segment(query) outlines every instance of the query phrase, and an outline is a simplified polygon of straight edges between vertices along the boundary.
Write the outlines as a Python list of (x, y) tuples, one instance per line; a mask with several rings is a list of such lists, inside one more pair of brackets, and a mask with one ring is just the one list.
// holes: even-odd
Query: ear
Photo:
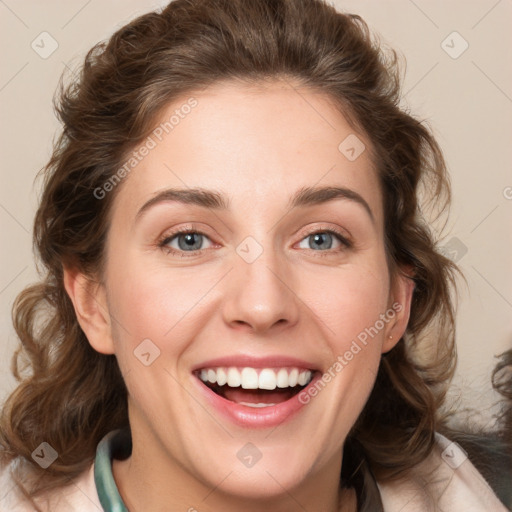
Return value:
[(394, 311), (394, 317), (388, 323), (386, 327), (382, 348), (382, 353), (388, 352), (397, 344), (405, 332), (409, 321), (412, 299), (415, 286), (413, 278), (413, 269), (410, 265), (409, 267), (402, 267), (396, 274), (390, 292), (390, 296), (388, 306), (388, 311)]
[(113, 354), (114, 352), (110, 319), (104, 286), (100, 283), (93, 280), (81, 272), (75, 269), (64, 267), (64, 286), (73, 304), (78, 321), (88, 340), (91, 346), (97, 351), (104, 354)]

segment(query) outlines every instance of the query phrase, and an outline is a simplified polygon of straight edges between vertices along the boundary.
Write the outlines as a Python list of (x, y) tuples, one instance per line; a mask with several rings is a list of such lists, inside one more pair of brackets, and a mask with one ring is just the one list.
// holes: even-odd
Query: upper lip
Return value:
[(282, 355), (277, 355), (261, 357), (256, 357), (248, 355), (232, 355), (228, 356), (207, 360), (196, 365), (192, 368), (193, 372), (206, 368), (229, 367), (248, 367), (257, 369), (268, 368), (285, 368), (287, 367), (305, 369), (314, 371), (318, 370), (318, 366), (311, 362), (294, 357)]

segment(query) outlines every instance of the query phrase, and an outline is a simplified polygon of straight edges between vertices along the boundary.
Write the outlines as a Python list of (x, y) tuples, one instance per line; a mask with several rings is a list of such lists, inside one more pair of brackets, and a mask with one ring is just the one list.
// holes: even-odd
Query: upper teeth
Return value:
[(312, 375), (311, 370), (304, 370), (296, 368), (288, 368), (274, 369), (270, 368), (258, 369), (247, 367), (240, 369), (236, 367), (232, 367), (224, 368), (216, 368), (202, 369), (199, 374), (200, 378), (203, 382), (216, 383), (221, 386), (227, 384), (231, 387), (241, 387), (245, 389), (259, 389), (272, 390), (276, 388), (282, 388), (293, 387), (297, 385), (304, 386), (310, 382)]

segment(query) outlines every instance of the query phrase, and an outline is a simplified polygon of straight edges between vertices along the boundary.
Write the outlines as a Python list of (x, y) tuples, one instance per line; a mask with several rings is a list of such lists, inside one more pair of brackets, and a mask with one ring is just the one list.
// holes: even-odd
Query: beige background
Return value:
[[(457, 339), (460, 357), (457, 376), (452, 387), (452, 399), (459, 407), (474, 406), (481, 414), (480, 421), (492, 423), (492, 405), (496, 398), (491, 391), (490, 374), (495, 361), (494, 356), (512, 346), (512, 81), (511, 0), (434, 1), (420, 0), (353, 0), (333, 2), (338, 8), (361, 15), (384, 40), (403, 54), (407, 62), (404, 86), (404, 103), (431, 125), (445, 153), (453, 181), (454, 201), (445, 244), (468, 278), (469, 289), (463, 288), (457, 321), (458, 331)], [(23, 287), (37, 278), (31, 250), (31, 228), (37, 200), (37, 188), (34, 184), (35, 173), (47, 162), (58, 125), (53, 113), (51, 99), (64, 67), (76, 68), (89, 48), (135, 16), (166, 4), (162, 2), (143, 0), (74, 0), (68, 1), (0, 0), (0, 29), (2, 60), (0, 75), (1, 155), (0, 224), (2, 234), (0, 276), (0, 325), (2, 357), (0, 363), (0, 401), (14, 387), (14, 381), (9, 374), (9, 360), (17, 342), (11, 323), (10, 310), (14, 298)], [(59, 48), (43, 59), (30, 45), (39, 45), (39, 52), (50, 51), (52, 36)]]

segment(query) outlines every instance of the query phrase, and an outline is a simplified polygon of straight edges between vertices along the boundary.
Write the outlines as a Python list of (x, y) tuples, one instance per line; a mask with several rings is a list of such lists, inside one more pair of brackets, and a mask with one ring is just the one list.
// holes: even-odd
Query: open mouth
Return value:
[(255, 408), (269, 407), (286, 402), (295, 396), (311, 382), (316, 372), (313, 370), (297, 368), (257, 368), (221, 367), (217, 368), (204, 368), (196, 372), (196, 376), (201, 380), (203, 384), (219, 396), (229, 401), (242, 405)]

